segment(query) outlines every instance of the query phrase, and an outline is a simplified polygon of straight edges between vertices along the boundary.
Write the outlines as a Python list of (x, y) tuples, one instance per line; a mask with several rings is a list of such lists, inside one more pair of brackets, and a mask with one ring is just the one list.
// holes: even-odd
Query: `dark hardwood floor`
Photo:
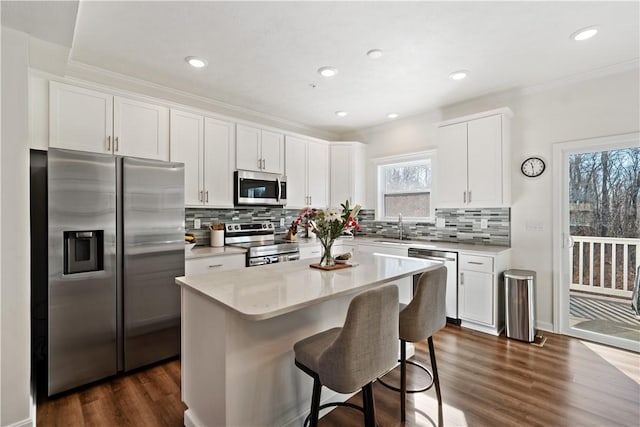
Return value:
[(180, 360), (173, 360), (149, 368), (84, 387), (73, 392), (63, 394), (38, 404), (37, 409), (37, 426), (56, 426), (60, 427), (89, 426), (118, 427), (123, 426), (175, 427), (183, 425), (183, 416), (186, 406), (181, 402), (180, 385)]
[[(640, 426), (640, 358), (637, 354), (547, 333), (545, 346), (541, 347), (449, 326), (434, 337), (444, 404), (444, 426)], [(185, 407), (180, 400), (180, 361), (173, 361), (94, 385), (44, 402), (37, 407), (37, 426), (182, 426)], [(407, 426), (424, 426), (437, 425), (437, 406), (434, 390), (410, 396), (407, 403)], [(374, 389), (378, 422), (381, 427), (404, 425), (400, 422), (398, 395), (376, 383)], [(347, 408), (338, 408), (321, 418), (320, 426), (363, 426), (361, 413)], [(417, 358), (421, 361), (429, 361), (425, 342), (417, 346)], [(423, 373), (409, 369), (410, 383), (423, 381)], [(398, 376), (396, 370), (389, 374), (389, 381)], [(351, 400), (359, 404), (361, 400), (358, 394)]]

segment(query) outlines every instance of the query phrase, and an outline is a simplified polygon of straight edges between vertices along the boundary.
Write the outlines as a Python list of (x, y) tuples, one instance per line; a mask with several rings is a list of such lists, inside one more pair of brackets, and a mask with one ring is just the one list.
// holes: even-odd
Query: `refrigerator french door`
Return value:
[(47, 175), (46, 184), (48, 235), (46, 264), (48, 268), (46, 328), (47, 394), (52, 395), (103, 378), (177, 355), (180, 348), (180, 295), (173, 278), (184, 274), (184, 172), (182, 164), (51, 149), (47, 154)]

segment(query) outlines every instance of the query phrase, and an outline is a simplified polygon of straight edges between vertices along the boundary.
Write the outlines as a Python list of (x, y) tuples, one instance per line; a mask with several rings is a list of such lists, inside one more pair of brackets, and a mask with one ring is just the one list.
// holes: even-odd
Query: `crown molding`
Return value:
[(94, 80), (115, 82), (131, 87), (155, 91), (163, 94), (181, 98), (197, 105), (204, 105), (212, 107), (211, 111), (223, 114), (235, 113), (244, 116), (238, 119), (250, 120), (258, 119), (288, 128), (292, 128), (302, 132), (309, 132), (329, 140), (337, 138), (336, 134), (303, 124), (298, 122), (292, 121), (266, 113), (227, 103), (188, 92), (154, 83), (141, 79), (69, 59), (67, 65), (66, 74), (73, 77), (94, 81)]
[(640, 58), (634, 58), (634, 59), (603, 67), (567, 76), (561, 78), (538, 84), (524, 87), (518, 92), (522, 95), (527, 95), (546, 91), (570, 85), (581, 82), (595, 79), (621, 73), (627, 71), (640, 68)]

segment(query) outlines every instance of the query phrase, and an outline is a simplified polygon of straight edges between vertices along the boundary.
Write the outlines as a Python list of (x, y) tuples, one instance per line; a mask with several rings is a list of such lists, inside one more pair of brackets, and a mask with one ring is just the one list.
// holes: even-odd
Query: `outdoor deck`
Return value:
[(627, 339), (640, 342), (640, 319), (636, 318), (632, 309), (630, 299), (613, 298), (599, 295), (593, 295), (572, 291), (570, 295), (570, 309), (571, 323), (572, 327)]

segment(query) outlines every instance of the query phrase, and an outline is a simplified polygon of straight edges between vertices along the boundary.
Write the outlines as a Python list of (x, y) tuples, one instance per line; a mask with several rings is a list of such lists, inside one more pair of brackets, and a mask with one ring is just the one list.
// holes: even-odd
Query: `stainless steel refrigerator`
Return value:
[[(46, 292), (43, 278), (32, 286), (39, 287), (32, 302), (34, 315), (41, 317), (33, 322), (36, 330), (34, 336), (36, 358), (46, 359), (46, 373), (38, 372), (40, 382), (45, 375), (47, 396), (54, 394), (125, 371), (178, 355), (180, 350), (180, 295), (174, 277), (184, 275), (184, 168), (182, 164), (63, 150), (51, 149), (46, 154), (46, 179), (42, 173), (37, 177), (32, 152), (32, 243), (38, 251), (38, 240), (46, 239), (46, 262), (47, 266)], [(43, 196), (47, 201), (47, 236), (34, 236), (35, 199), (42, 201)], [(32, 262), (42, 264), (45, 248), (40, 248), (40, 255), (32, 256)]]

